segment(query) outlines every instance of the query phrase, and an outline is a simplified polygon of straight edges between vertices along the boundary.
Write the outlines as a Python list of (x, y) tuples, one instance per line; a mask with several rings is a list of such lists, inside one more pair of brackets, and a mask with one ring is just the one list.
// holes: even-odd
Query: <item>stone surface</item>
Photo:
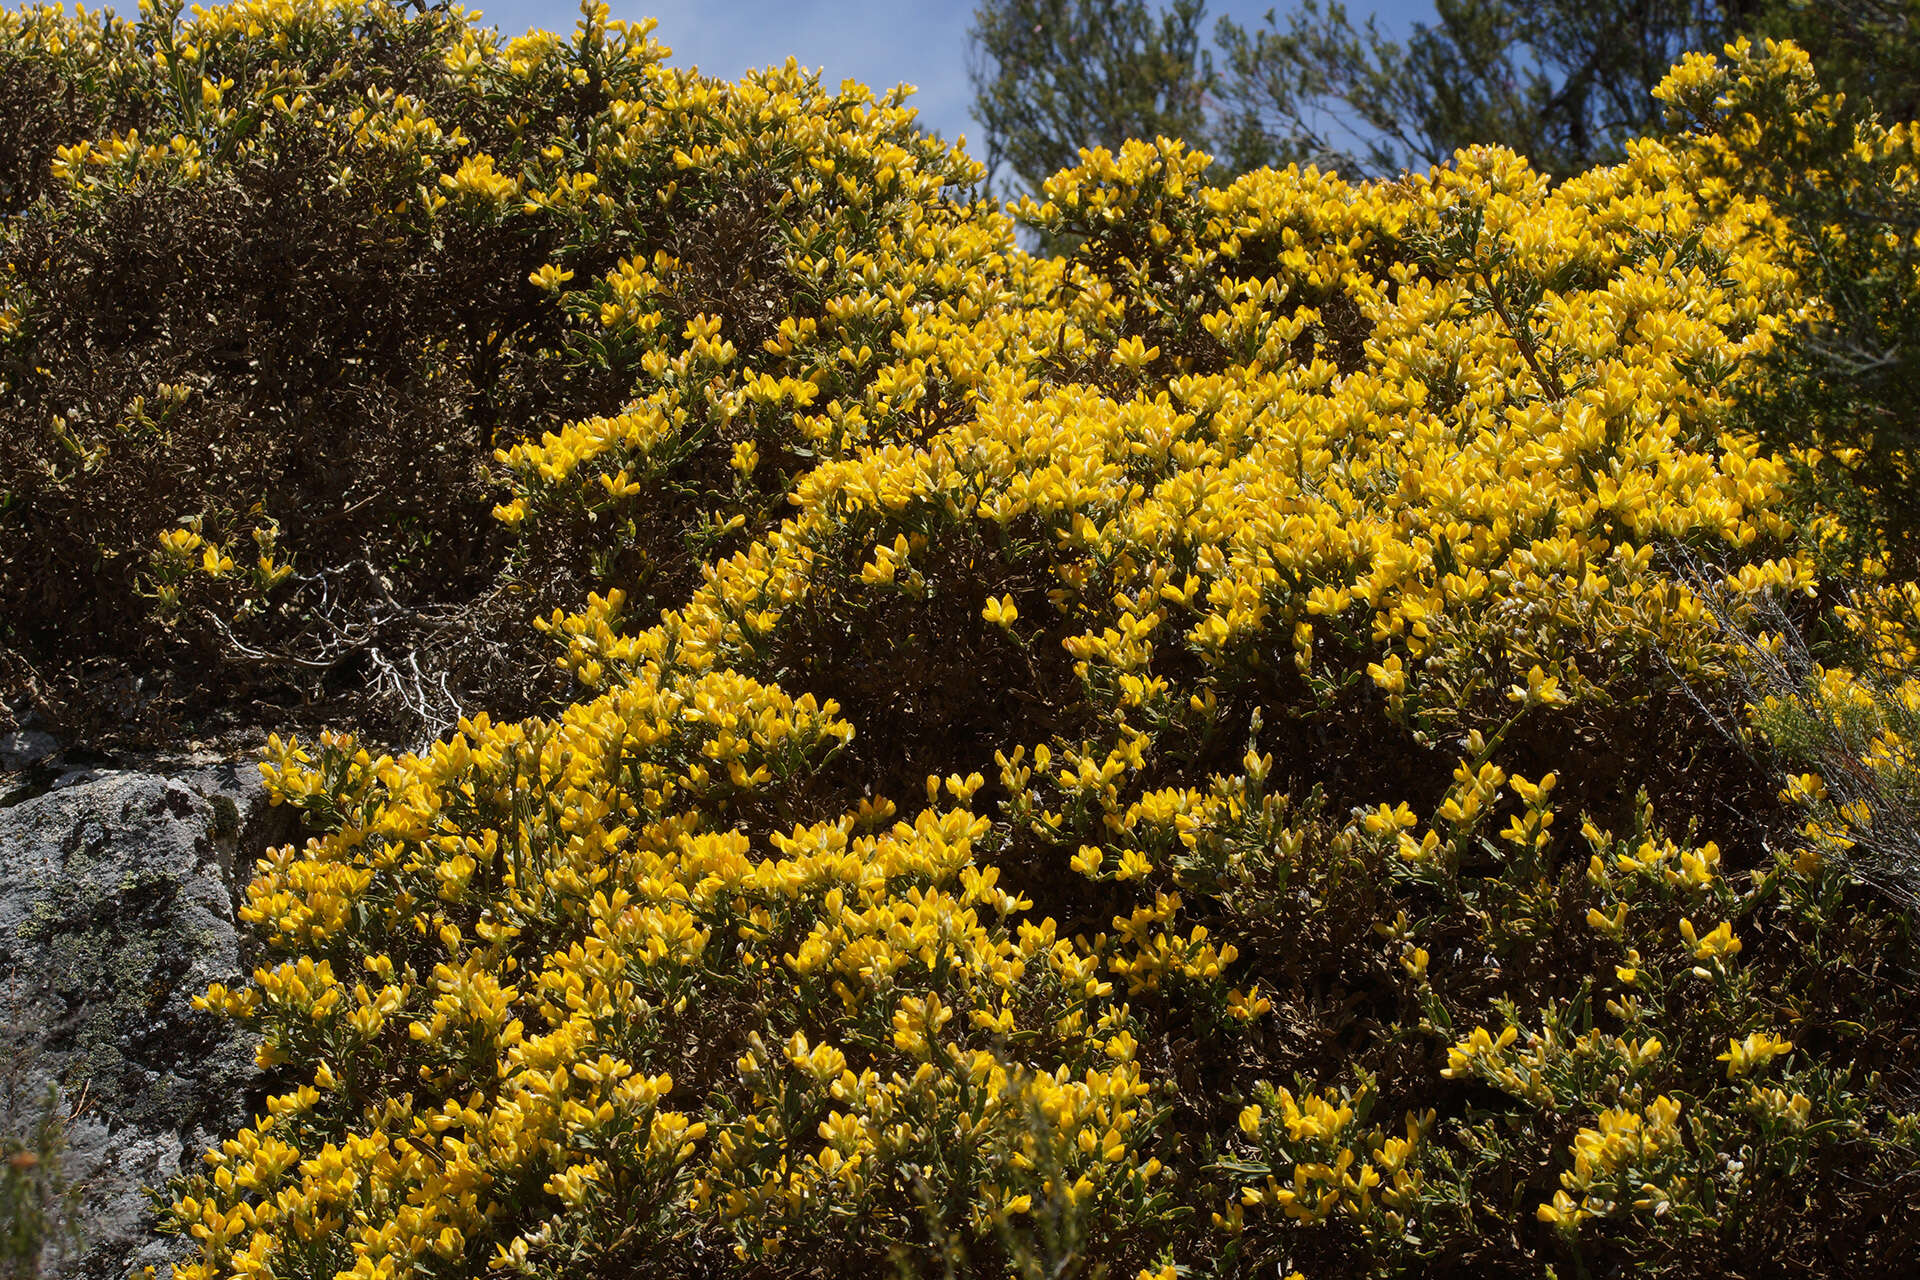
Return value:
[(175, 1257), (177, 1243), (154, 1236), (147, 1187), (160, 1187), (241, 1120), (253, 1075), (252, 1046), (232, 1025), (189, 1004), (210, 983), (240, 981), (244, 960), (233, 911), (234, 867), (264, 847), (265, 798), (249, 764), (215, 763), (168, 776), (97, 769), (69, 771), (42, 794), (0, 810), (0, 1062), (14, 1097), (45, 1097), (50, 1082), (71, 1119), (62, 1173), (79, 1190), (81, 1242), (48, 1245), (43, 1275), (103, 1280)]
[(29, 729), (0, 733), (0, 773), (22, 770), (54, 754), (59, 748), (59, 742), (50, 734)]

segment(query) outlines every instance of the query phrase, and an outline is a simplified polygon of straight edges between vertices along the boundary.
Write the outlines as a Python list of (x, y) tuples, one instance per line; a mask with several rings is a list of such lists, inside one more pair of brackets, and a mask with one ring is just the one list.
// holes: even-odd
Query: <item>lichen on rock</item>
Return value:
[(234, 926), (232, 874), (241, 833), (264, 806), (257, 782), (230, 764), (175, 777), (116, 771), (77, 772), (49, 792), (0, 811), (0, 1054), (11, 1096), (33, 1100), (52, 1088), (67, 1122), (61, 1172), (82, 1203), (80, 1240), (54, 1235), (40, 1260), (43, 1275), (94, 1279), (169, 1260), (174, 1248), (154, 1237), (146, 1187), (162, 1186), (215, 1137), (240, 1120), (254, 1071), (252, 1044), (230, 1024), (190, 1007), (212, 981), (234, 981), (242, 971), (242, 942)]

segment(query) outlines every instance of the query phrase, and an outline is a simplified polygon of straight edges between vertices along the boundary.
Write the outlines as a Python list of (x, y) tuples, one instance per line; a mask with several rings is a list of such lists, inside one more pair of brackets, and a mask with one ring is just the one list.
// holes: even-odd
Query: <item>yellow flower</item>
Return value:
[(1007, 628), (1018, 618), (1018, 611), (1010, 594), (996, 598), (989, 597), (982, 611), (982, 616), (989, 624)]
[(1370, 663), (1367, 668), (1367, 673), (1376, 685), (1388, 693), (1396, 695), (1404, 692), (1406, 685), (1406, 673), (1399, 654), (1389, 654), (1382, 663)]
[(1791, 1042), (1767, 1032), (1755, 1032), (1739, 1040), (1730, 1040), (1728, 1051), (1719, 1055), (1717, 1060), (1727, 1063), (1728, 1078), (1732, 1079), (1763, 1068), (1775, 1058), (1790, 1051), (1793, 1047)]
[(1573, 1234), (1583, 1220), (1592, 1215), (1579, 1207), (1566, 1191), (1560, 1190), (1555, 1192), (1551, 1201), (1537, 1206), (1536, 1215), (1538, 1220), (1568, 1234)]
[(1557, 678), (1546, 674), (1540, 666), (1535, 665), (1528, 671), (1526, 685), (1510, 685), (1506, 695), (1509, 700), (1529, 707), (1540, 705), (1558, 707), (1567, 705), (1571, 700), (1561, 689)]
[(1683, 916), (1679, 923), (1679, 931), (1697, 960), (1716, 960), (1733, 956), (1741, 950), (1741, 941), (1731, 933), (1730, 922), (1722, 922), (1706, 934), (1699, 935), (1691, 921)]
[(162, 533), (158, 538), (163, 552), (169, 556), (184, 560), (194, 551), (201, 548), (203, 540), (199, 532), (186, 528), (175, 528)]

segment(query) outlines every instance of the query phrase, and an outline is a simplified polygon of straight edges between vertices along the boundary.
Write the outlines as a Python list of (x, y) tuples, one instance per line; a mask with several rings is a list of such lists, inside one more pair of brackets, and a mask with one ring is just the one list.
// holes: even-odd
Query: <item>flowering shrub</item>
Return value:
[[(1909, 918), (1840, 856), (1861, 821), (1810, 766), (1774, 763), (1786, 712), (1757, 701), (1723, 737), (1714, 710), (1795, 633), (1852, 628), (1910, 654), (1894, 590), (1838, 598), (1841, 574), (1884, 571), (1740, 423), (1743, 378), (1810, 309), (1781, 217), (1698, 137), (1635, 142), (1625, 163), (1553, 186), (1509, 151), (1474, 149), (1434, 172), (1359, 187), (1308, 168), (1204, 185), (1205, 159), (1168, 140), (1088, 153), (1015, 213), (1071, 255), (1022, 254), (1004, 211), (960, 195), (978, 170), (918, 135), (900, 102), (779, 68), (729, 86), (670, 70), (646, 35), (589, 7), (577, 36), (501, 42), (457, 15), (260, 3), (127, 29), (117, 38), (200, 48), (202, 118), (252, 139), (268, 120), (405, 161), (378, 217), (499, 239), (520, 328), (489, 329), (528, 399), (498, 398), (463, 458), (490, 454), (503, 488), (485, 496), (512, 574), (579, 590), (528, 630), (575, 682), (571, 702), (531, 719), (472, 712), (420, 753), (390, 755), (349, 735), (273, 738), (262, 770), (310, 834), (261, 861), (242, 910), (264, 952), (252, 982), (202, 1000), (259, 1028), (273, 1088), (261, 1113), (173, 1189), (169, 1223), (198, 1246), (176, 1276), (1011, 1273), (1029, 1277), (1753, 1272), (1870, 1275), (1911, 1251), (1920, 1121), (1899, 1069), (1920, 1026)], [(176, 622), (231, 608), (266, 626), (323, 556), (265, 478), (259, 512), (212, 506), (143, 527), (138, 582)], [(444, 111), (356, 83), (284, 108), (208, 51), (349, 38), (343, 82), (423, 22)], [(208, 182), (247, 141), (182, 133), (179, 145), (112, 136), (67, 145), (44, 216), (153, 181)], [(41, 491), (77, 495), (129, 448), (62, 414), (73, 447)], [(1861, 711), (1849, 761), (1905, 779), (1910, 717)], [(30, 279), (8, 294), (16, 343), (55, 323)], [(143, 414), (196, 413), (208, 390), (148, 392)], [(1786, 47), (1743, 63), (1750, 79), (1794, 75)], [(1825, 707), (1854, 698), (1843, 663), (1821, 677)], [(1690, 61), (1668, 93), (1719, 74)]]
[(1755, 388), (1743, 399), (1742, 424), (1792, 455), (1830, 504), (1847, 513), (1847, 530), (1867, 547), (1863, 554), (1884, 556), (1908, 579), (1920, 565), (1920, 521), (1911, 498), (1920, 433), (1914, 405), (1920, 386), (1920, 168), (1912, 124), (1877, 118), (1870, 101), (1823, 93), (1807, 56), (1791, 46), (1741, 47), (1730, 48), (1725, 62), (1695, 56), (1683, 62), (1662, 90), (1672, 118), (1698, 136), (1692, 142), (1717, 188), (1761, 193), (1778, 212), (1786, 248), (1810, 302), (1797, 323), (1751, 373)]
[[(680, 592), (723, 538), (779, 500), (779, 477), (813, 455), (922, 424), (872, 405), (786, 440), (754, 425), (859, 381), (874, 343), (887, 355), (914, 290), (976, 308), (1011, 228), (950, 199), (978, 169), (913, 129), (911, 112), (858, 86), (832, 94), (792, 65), (729, 85), (666, 67), (648, 24), (621, 24), (590, 5), (570, 40), (539, 32), (508, 41), (459, 12), (344, 0), (263, 0), (206, 10), (143, 5), (138, 22), (43, 7), (8, 13), (0, 30), (0, 93), (15, 82), (59, 85), (72, 106), (51, 134), (24, 137), (0, 243), (0, 375), (8, 407), (0, 423), (0, 644), (40, 674), (47, 711), (111, 722), (137, 708), (209, 712), (362, 694), (359, 719), (392, 736), (436, 725), (482, 694), (500, 711), (530, 706), (529, 614), (578, 599), (604, 575), (628, 584), (665, 566), (662, 591)], [(496, 486), (497, 449), (529, 489), (599, 478), (598, 501), (511, 498)], [(841, 311), (849, 280), (889, 302)], [(640, 377), (657, 391), (623, 406)], [(515, 545), (523, 572), (502, 575)]]

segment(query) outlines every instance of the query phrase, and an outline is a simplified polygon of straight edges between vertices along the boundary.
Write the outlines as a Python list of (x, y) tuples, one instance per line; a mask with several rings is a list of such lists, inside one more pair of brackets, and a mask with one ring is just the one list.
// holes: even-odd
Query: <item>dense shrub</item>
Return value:
[[(664, 48), (591, 5), (571, 41), (540, 33), (505, 41), (454, 11), (328, 0), (265, 0), (206, 12), (144, 7), (138, 23), (38, 9), (8, 15), (0, 41), (0, 92), (34, 101), (8, 154), (0, 315), (0, 646), (37, 678), (45, 711), (163, 734), (176, 706), (196, 719), (227, 709), (272, 721), (309, 700), (390, 733), (414, 729), (480, 697), (499, 710), (529, 705), (528, 612), (584, 595), (595, 558), (679, 562), (683, 582), (745, 499), (708, 500), (752, 433), (748, 394), (775, 406), (796, 394), (752, 379), (805, 368), (815, 330), (770, 364), (762, 348), (782, 322), (812, 321), (843, 275), (887, 266), (886, 283), (912, 289), (893, 263), (928, 249), (931, 292), (959, 289), (972, 258), (938, 239), (944, 188), (971, 184), (977, 170), (912, 129), (910, 114), (860, 88), (833, 95), (792, 66), (730, 86), (661, 66)], [(704, 325), (728, 339), (659, 379), (680, 388), (642, 474), (662, 499), (586, 552), (558, 519), (529, 548), (512, 592), (501, 575), (512, 534), (487, 514), (498, 499), (495, 458), (569, 419), (620, 410), (637, 376)], [(883, 316), (829, 317), (818, 336), (886, 342)], [(649, 297), (672, 328), (657, 334), (621, 324), (621, 298)], [(826, 454), (864, 436), (858, 419), (803, 442)], [(762, 489), (796, 456), (769, 439)], [(658, 405), (658, 397), (625, 407), (622, 424)]]
[(1742, 425), (1794, 459), (1816, 483), (1828, 505), (1845, 512), (1856, 555), (1883, 556), (1906, 578), (1920, 569), (1920, 369), (1920, 158), (1912, 125), (1874, 115), (1872, 102), (1824, 94), (1806, 57), (1788, 45), (1764, 50), (1742, 45), (1731, 50), (1725, 65), (1696, 57), (1679, 69), (1665, 90), (1674, 121), (1692, 132), (1691, 143), (1716, 185), (1765, 198), (1773, 207), (1808, 304), (1797, 322), (1751, 371), (1752, 389), (1743, 399)]
[[(1167, 139), (1090, 153), (1016, 212), (1066, 257), (1022, 254), (1004, 210), (966, 197), (979, 169), (918, 133), (901, 101), (778, 68), (729, 85), (671, 69), (646, 34), (589, 6), (574, 37), (502, 40), (454, 11), (266, 0), (131, 23), (36, 9), (0, 25), (0, 92), (68, 87), (7, 165), (0, 644), (69, 692), (111, 667), (200, 713), (255, 697), (367, 717), (345, 694), (383, 680), (419, 723), (466, 708), (455, 730), (413, 755), (345, 734), (273, 738), (263, 771), (311, 836), (262, 860), (242, 910), (264, 954), (251, 983), (203, 999), (261, 1029), (272, 1096), (171, 1193), (170, 1223), (198, 1246), (177, 1276), (840, 1275), (1896, 1274), (1919, 1243), (1920, 1106), (1903, 1071), (1920, 1031), (1910, 904), (1862, 856), (1898, 863), (1915, 787), (1912, 591), (1889, 573), (1895, 534), (1802, 483), (1833, 442), (1768, 447), (1752, 431), (1778, 358), (1827, 314), (1805, 226), (1740, 157), (1816, 97), (1791, 46), (1685, 62), (1662, 92), (1699, 127), (1557, 186), (1498, 148), (1384, 184), (1289, 168), (1206, 187), (1206, 159)], [(574, 693), (523, 718), (555, 653)]]
[[(1909, 916), (1853, 873), (1846, 794), (1771, 756), (1805, 723), (1784, 700), (1737, 707), (1763, 655), (1854, 625), (1894, 658), (1913, 650), (1892, 590), (1840, 598), (1846, 526), (1795, 487), (1793, 462), (1740, 431), (1743, 376), (1810, 312), (1790, 235), (1767, 200), (1725, 182), (1699, 138), (1633, 143), (1627, 163), (1552, 186), (1510, 152), (1473, 150), (1433, 173), (1361, 186), (1297, 168), (1206, 188), (1203, 159), (1168, 141), (1090, 153), (1019, 212), (1072, 256), (1024, 256), (998, 211), (941, 197), (973, 171), (917, 138), (896, 104), (821, 95), (791, 69), (725, 87), (656, 68), (606, 104), (595, 186), (531, 274), (565, 323), (568, 358), (622, 384), (618, 403), (501, 447), (498, 517), (523, 573), (569, 564), (585, 598), (543, 620), (579, 698), (544, 718), (473, 716), (421, 754), (389, 756), (342, 735), (272, 742), (264, 772), (313, 835), (264, 859), (243, 908), (268, 955), (250, 984), (205, 1000), (260, 1027), (277, 1086), (264, 1112), (175, 1190), (171, 1222), (200, 1246), (178, 1275), (1186, 1275), (1894, 1273), (1915, 1246), (1920, 1119), (1899, 1067), (1920, 1029)], [(1909, 716), (1861, 714), (1825, 768), (1900, 771)], [(648, 239), (626, 154), (663, 156), (657, 203), (686, 202), (687, 221)], [(1741, 68), (1762, 90), (1798, 74), (1784, 47)], [(1681, 98), (1719, 71), (1696, 61), (1668, 89)]]

